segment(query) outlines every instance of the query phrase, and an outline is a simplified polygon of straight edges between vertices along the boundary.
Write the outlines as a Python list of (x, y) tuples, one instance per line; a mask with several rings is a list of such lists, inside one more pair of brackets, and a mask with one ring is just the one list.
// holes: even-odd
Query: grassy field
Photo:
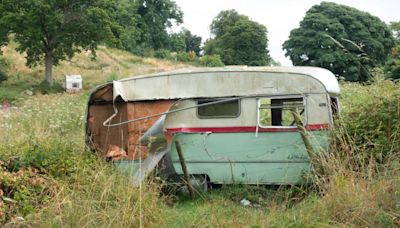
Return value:
[[(115, 171), (107, 164), (90, 153), (84, 146), (84, 116), (86, 103), (90, 88), (107, 81), (124, 76), (170, 70), (185, 65), (151, 59), (142, 59), (121, 51), (103, 48), (99, 52), (97, 61), (91, 62), (85, 53), (79, 55), (70, 62), (64, 62), (55, 69), (56, 81), (61, 82), (65, 74), (77, 73), (83, 75), (85, 90), (78, 94), (51, 94), (43, 95), (36, 91), (34, 96), (28, 96), (24, 91), (35, 87), (42, 79), (43, 69), (39, 67), (34, 69), (24, 67), (23, 57), (14, 52), (11, 46), (4, 50), (5, 56), (12, 62), (11, 77), (5, 84), (0, 85), (3, 98), (10, 97), (17, 107), (0, 111), (0, 224), (11, 226), (72, 227), (283, 227), (335, 227), (339, 226), (362, 227), (400, 227), (400, 178), (399, 174), (400, 100), (400, 84), (377, 79), (369, 85), (342, 83), (341, 120), (332, 138), (331, 147), (320, 160), (324, 170), (316, 175), (314, 185), (303, 187), (224, 186), (199, 195), (193, 200), (184, 195), (161, 193), (162, 185), (157, 179), (147, 181), (141, 189), (131, 187), (128, 178)], [(243, 207), (239, 201), (245, 198), (252, 202), (252, 207)]]
[[(64, 61), (54, 68), (53, 76), (55, 83), (64, 84), (65, 75), (78, 74), (82, 75), (83, 79), (83, 86), (86, 91), (91, 90), (97, 85), (117, 79), (130, 76), (166, 71), (172, 70), (185, 67), (182, 63), (168, 61), (164, 61), (152, 58), (141, 58), (124, 51), (116, 49), (109, 49), (104, 47), (100, 47), (97, 52), (95, 60), (92, 60), (90, 52), (77, 54), (71, 61)], [(44, 66), (38, 66), (31, 69), (25, 65), (26, 62), (24, 56), (15, 51), (16, 43), (11, 43), (10, 45), (2, 48), (4, 58), (9, 64), (9, 70), (10, 78), (1, 84), (0, 97), (0, 103), (7, 101), (13, 103), (17, 103), (19, 99), (25, 99), (27, 90), (37, 93), (43, 92), (43, 88), (39, 85), (44, 79)]]

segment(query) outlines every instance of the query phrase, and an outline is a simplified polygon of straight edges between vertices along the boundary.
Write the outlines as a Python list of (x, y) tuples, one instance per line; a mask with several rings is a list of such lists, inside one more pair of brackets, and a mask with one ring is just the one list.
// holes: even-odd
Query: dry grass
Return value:
[[(55, 82), (64, 83), (64, 76), (68, 74), (78, 74), (82, 75), (85, 89), (92, 89), (93, 87), (110, 79), (110, 76), (120, 78), (138, 75), (147, 74), (172, 70), (187, 67), (185, 64), (152, 58), (143, 58), (135, 56), (128, 52), (116, 49), (112, 49), (101, 46), (97, 49), (96, 59), (93, 60), (90, 52), (84, 52), (76, 54), (71, 60), (63, 61), (58, 65), (54, 67), (53, 75)], [(3, 55), (11, 64), (9, 72), (11, 82), (16, 77), (23, 77), (23, 80), (28, 80), (32, 85), (37, 84), (44, 79), (44, 69), (43, 64), (32, 68), (26, 67), (25, 55), (15, 51), (16, 45), (13, 41), (10, 45), (2, 48)]]
[[(15, 188), (11, 191), (7, 188), (8, 197), (18, 196), (19, 204), (10, 212), (9, 225), (52, 227), (145, 227), (336, 227), (400, 227), (400, 169), (398, 140), (400, 110), (397, 105), (400, 89), (398, 84), (387, 82), (376, 82), (371, 85), (343, 84), (342, 109), (343, 124), (335, 130), (331, 148), (319, 159), (325, 171), (317, 175), (315, 186), (286, 188), (276, 190), (258, 186), (230, 186), (204, 194), (194, 200), (172, 195), (165, 196), (160, 193), (161, 186), (151, 181), (143, 185), (142, 191), (129, 185), (129, 178), (114, 171), (110, 165), (89, 154), (84, 145), (84, 116), (88, 93), (72, 94), (36, 95), (20, 101), (19, 108), (0, 113), (0, 159), (7, 162), (3, 170), (8, 176), (17, 175), (20, 182), (5, 183)], [(64, 62), (54, 70), (56, 79), (61, 82), (65, 74), (83, 74), (86, 90), (109, 80), (130, 75), (143, 74), (176, 69), (185, 65), (153, 59), (142, 59), (123, 51), (101, 47), (96, 61), (90, 61), (88, 53), (81, 53), (70, 62)], [(43, 69), (39, 67), (31, 69), (25, 67), (23, 56), (10, 49), (5, 48), (4, 53), (12, 62), (12, 85), (20, 88), (26, 81), (31, 85), (41, 81)], [(43, 190), (32, 185), (28, 180), (45, 177), (49, 187)], [(261, 206), (252, 208), (240, 206), (239, 200), (247, 198)], [(5, 187), (3, 175), (0, 179), (1, 190)], [(4, 202), (0, 201), (0, 215), (5, 207)], [(10, 169), (9, 162), (14, 162), (13, 167), (18, 170)], [(24, 217), (25, 221), (17, 220), (18, 216)], [(37, 171), (26, 171), (33, 166)]]

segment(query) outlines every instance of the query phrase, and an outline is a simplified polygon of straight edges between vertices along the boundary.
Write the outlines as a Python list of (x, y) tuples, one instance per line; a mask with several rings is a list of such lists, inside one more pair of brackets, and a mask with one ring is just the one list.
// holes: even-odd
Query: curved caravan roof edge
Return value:
[[(215, 68), (198, 68), (194, 67), (181, 69), (173, 71), (137, 76), (125, 79), (114, 81), (114, 98), (120, 96), (125, 100), (131, 100), (133, 91), (127, 91), (138, 89), (136, 86), (143, 85), (142, 82), (147, 81), (149, 86), (154, 86), (155, 88), (168, 86), (177, 81), (169, 80), (175, 76), (191, 75), (213, 73), (217, 74), (226, 73), (280, 73), (292, 75), (293, 74), (308, 76), (318, 81), (325, 89), (325, 91), (331, 94), (338, 95), (340, 91), (339, 85), (337, 80), (333, 73), (326, 69), (315, 67), (257, 67), (235, 66), (229, 66), (231, 67)], [(149, 99), (164, 99), (165, 97), (156, 95), (152, 96), (150, 92), (145, 95)], [(170, 90), (169, 97), (179, 97), (178, 95), (172, 95)], [(188, 84), (182, 83), (182, 88), (185, 88)], [(176, 93), (180, 93), (180, 90), (175, 88)], [(181, 97), (191, 97), (187, 94)], [(206, 96), (208, 91), (203, 91)], [(200, 91), (196, 91), (198, 95)], [(164, 78), (161, 80), (158, 78)], [(160, 81), (164, 81), (161, 84)]]

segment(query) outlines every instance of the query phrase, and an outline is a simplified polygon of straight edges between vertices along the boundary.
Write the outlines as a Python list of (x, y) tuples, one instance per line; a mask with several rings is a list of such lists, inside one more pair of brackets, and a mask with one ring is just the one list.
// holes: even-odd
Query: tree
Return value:
[[(139, 36), (138, 43), (146, 49), (155, 49), (153, 50), (164, 49), (168, 47), (169, 36), (167, 29), (171, 27), (174, 23), (179, 24), (183, 22), (183, 13), (174, 1), (168, 0), (138, 0), (137, 7), (137, 12), (138, 18), (137, 27), (140, 32)], [(139, 54), (144, 54), (142, 53), (136, 53)]]
[[(84, 50), (89, 50), (94, 54), (99, 42), (113, 38), (113, 34), (111, 29), (112, 25), (107, 9), (109, 8), (111, 3), (106, 0), (94, 0), (90, 1), (82, 0), (54, 0), (50, 1), (40, 0), (3, 0), (0, 4), (0, 24), (5, 35), (14, 34), (14, 38), (19, 44), (17, 50), (22, 53), (26, 53), (27, 65), (34, 66), (45, 60), (45, 72), (46, 80), (49, 84), (53, 84), (52, 75), (52, 69), (53, 65), (57, 65), (61, 60), (69, 59), (73, 57), (75, 53)], [(7, 41), (0, 44), (6, 45)]]
[(122, 49), (132, 52), (135, 50), (140, 34), (140, 32), (137, 26), (139, 16), (137, 14), (137, 10), (138, 6), (136, 1), (128, 0), (120, 0), (115, 2), (115, 4), (111, 5), (110, 9), (108, 10), (113, 23), (111, 28), (115, 39), (111, 40), (111, 43), (109, 39), (106, 45)]
[(370, 76), (368, 69), (384, 63), (390, 50), (393, 46), (394, 42), (392, 35), (386, 24), (376, 17), (351, 7), (323, 1), (320, 5), (316, 5), (307, 11), (306, 15), (300, 23), (300, 27), (292, 30), (288, 40), (284, 42), (283, 48), (292, 61), (294, 65), (307, 66), (317, 66), (327, 68), (337, 75), (344, 76), (347, 81), (366, 81)]
[(211, 28), (211, 32), (215, 37), (206, 41), (204, 49), (207, 55), (219, 55), (224, 63), (228, 65), (248, 65), (255, 66), (268, 65), (271, 60), (267, 47), (267, 30), (265, 26), (250, 20), (247, 16), (241, 15), (234, 10), (221, 11), (216, 18), (215, 17), (210, 27)]
[(185, 38), (186, 52), (188, 52), (192, 51), (198, 56), (200, 56), (202, 39), (200, 36), (194, 35), (188, 30), (187, 29), (183, 29), (184, 36)]
[(170, 34), (170, 42), (169, 49), (172, 51), (179, 52), (186, 51), (184, 52), (189, 52), (193, 51), (197, 56), (200, 56), (201, 48), (201, 44), (202, 38), (198, 36), (192, 34), (188, 29), (184, 28), (178, 33), (174, 33)]
[(387, 77), (393, 79), (400, 79), (400, 22), (391, 22), (389, 26), (394, 36), (395, 40), (395, 45), (390, 52), (389, 57), (384, 67), (384, 70)]
[(184, 52), (186, 51), (185, 34), (182, 32), (178, 32), (180, 33), (173, 33), (169, 35), (169, 43), (168, 48), (170, 51), (177, 52)]

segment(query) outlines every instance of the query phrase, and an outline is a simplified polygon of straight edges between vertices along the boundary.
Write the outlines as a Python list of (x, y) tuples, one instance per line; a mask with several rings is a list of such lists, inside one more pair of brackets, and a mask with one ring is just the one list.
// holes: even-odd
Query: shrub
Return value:
[(36, 90), (34, 91), (39, 91), (40, 93), (45, 94), (60, 93), (65, 91), (63, 90), (65, 90), (61, 84), (57, 82), (53, 82), (53, 85), (50, 85), (48, 82), (44, 81), (38, 85), (34, 88)]
[(156, 50), (154, 54), (155, 59), (156, 58), (165, 59), (172, 59), (172, 55), (170, 51), (165, 49), (158, 49), (160, 50)]
[(387, 78), (394, 79), (400, 79), (400, 59), (392, 58), (387, 61), (384, 67), (385, 72), (387, 76)]
[(4, 69), (0, 69), (0, 83), (7, 80), (8, 78), (7, 74), (2, 70)]
[(363, 159), (369, 159), (370, 155), (379, 163), (384, 163), (397, 152), (400, 152), (400, 145), (398, 141), (400, 138), (400, 85), (389, 81), (380, 81), (367, 86), (363, 86), (358, 84), (346, 84), (347, 93), (343, 95), (349, 97), (345, 98), (349, 103), (344, 103), (342, 109), (342, 121), (347, 133), (356, 146), (358, 151), (367, 151), (356, 155)]
[(190, 60), (189, 61), (189, 56), (187, 52), (178, 52), (176, 57), (177, 59), (177, 61), (184, 62), (189, 62)]
[(198, 60), (199, 65), (209, 67), (223, 67), (224, 65), (224, 64), (220, 58), (220, 56), (218, 55), (206, 55), (202, 57)]
[(7, 80), (8, 78), (7, 72), (9, 67), (9, 64), (6, 59), (0, 57), (0, 83)]

